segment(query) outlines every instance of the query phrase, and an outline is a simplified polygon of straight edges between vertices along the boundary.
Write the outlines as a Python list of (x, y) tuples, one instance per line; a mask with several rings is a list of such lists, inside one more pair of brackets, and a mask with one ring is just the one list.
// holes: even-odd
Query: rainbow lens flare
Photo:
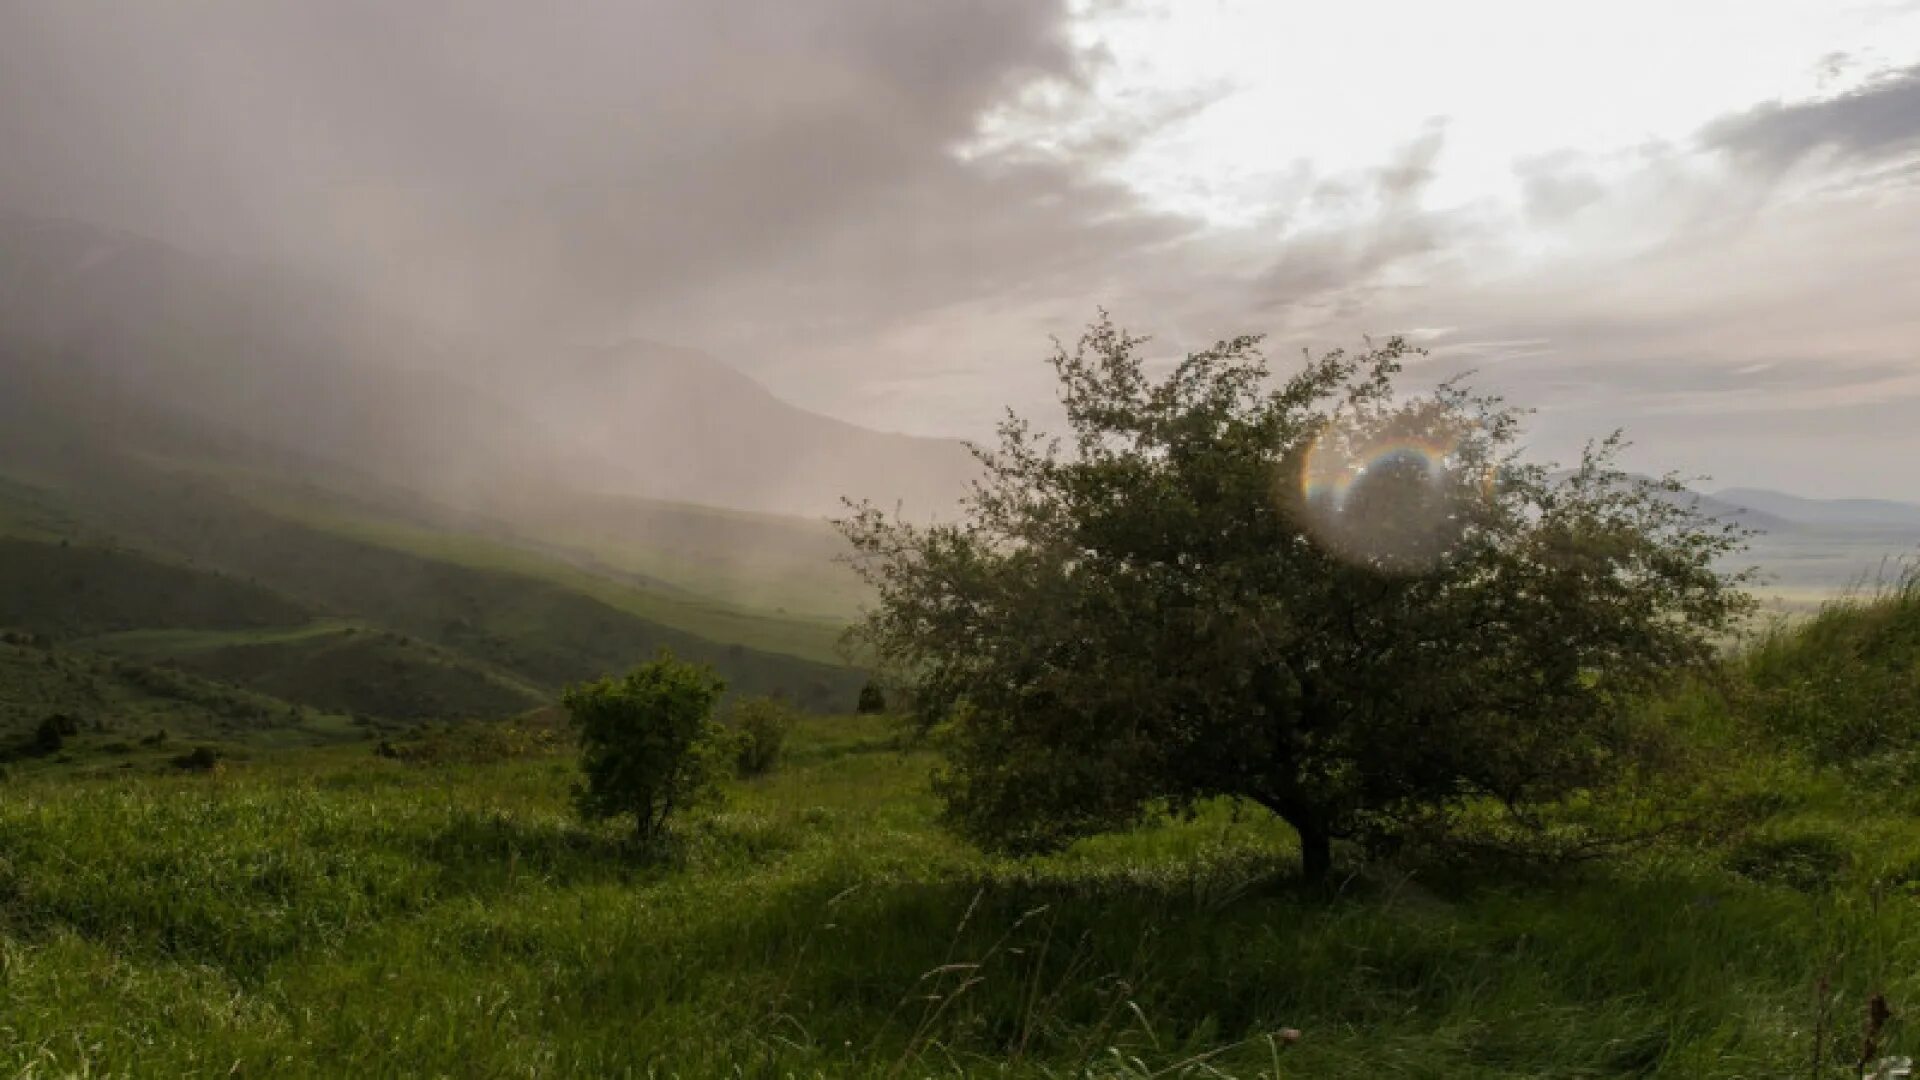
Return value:
[(1392, 573), (1411, 574), (1433, 569), (1454, 552), (1471, 523), (1470, 502), (1492, 495), (1492, 470), (1471, 465), (1465, 452), (1473, 427), (1457, 418), (1412, 410), (1362, 422), (1345, 416), (1332, 421), (1308, 447), (1296, 476), (1282, 478), (1308, 534), (1325, 550), (1349, 562)]

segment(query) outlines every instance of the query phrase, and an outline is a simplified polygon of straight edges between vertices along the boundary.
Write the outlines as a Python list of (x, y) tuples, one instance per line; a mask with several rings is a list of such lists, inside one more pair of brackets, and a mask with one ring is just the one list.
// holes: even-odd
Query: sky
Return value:
[(0, 208), (118, 227), (212, 254), (285, 264), (334, 279), (455, 340), (488, 341), (488, 362), (539, 372), (543, 349), (640, 337), (708, 350), (796, 403), (877, 428), (978, 438), (1007, 406), (1047, 415), (1049, 336), (1070, 337), (1103, 306), (1166, 357), (1242, 332), (1265, 333), (1278, 367), (1299, 354), (1404, 333), (1430, 350), (1410, 375), (1428, 381), (1462, 373), (1530, 408), (1537, 453), (1565, 460), (1587, 439), (1624, 426), (1636, 466), (1815, 494), (1920, 497), (1920, 225), (1920, 2), (1889, 0), (1506, 2), (1171, 0), (731, 0), (727, 3), (279, 0), (0, 0)]

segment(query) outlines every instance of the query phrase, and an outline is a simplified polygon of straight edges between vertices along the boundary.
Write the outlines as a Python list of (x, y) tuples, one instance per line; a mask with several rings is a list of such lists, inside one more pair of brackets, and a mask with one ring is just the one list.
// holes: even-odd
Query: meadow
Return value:
[(927, 783), (935, 756), (882, 717), (810, 718), (773, 774), (731, 785), (726, 804), (687, 817), (666, 863), (635, 858), (621, 828), (579, 825), (566, 802), (574, 765), (563, 737), (538, 723), (440, 729), (391, 759), (360, 743), (235, 757), (211, 774), (85, 767), (15, 772), (0, 799), (0, 1075), (480, 1076), (1690, 1076), (1854, 1076), (1871, 999), (1881, 993), (1894, 1014), (1874, 1035), (1873, 1058), (1913, 1051), (1905, 1010), (1920, 997), (1920, 797), (1902, 785), (1868, 790), (1790, 759), (1752, 762), (1728, 792), (1765, 808), (1735, 833), (1677, 841), (1595, 865), (1517, 876), (1507, 870), (1380, 864), (1346, 874), (1330, 896), (1299, 887), (1287, 828), (1226, 806), (1025, 862), (982, 855), (941, 830)]

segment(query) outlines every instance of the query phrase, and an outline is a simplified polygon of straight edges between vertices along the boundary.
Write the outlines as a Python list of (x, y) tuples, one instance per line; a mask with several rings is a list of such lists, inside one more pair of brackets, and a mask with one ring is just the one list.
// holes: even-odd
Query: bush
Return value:
[(887, 705), (884, 693), (876, 681), (869, 680), (863, 686), (858, 695), (857, 712), (862, 715), (882, 714), (886, 711)]
[(40, 758), (52, 756), (62, 751), (67, 737), (78, 735), (79, 723), (72, 717), (62, 713), (55, 713), (44, 718), (36, 727), (32, 735), (4, 756), (15, 758)]
[(36, 729), (33, 741), (32, 753), (43, 756), (55, 753), (63, 748), (65, 738), (77, 735), (80, 731), (77, 719), (62, 713), (55, 713), (45, 718)]
[(654, 849), (665, 839), (669, 819), (675, 811), (716, 796), (716, 762), (728, 740), (711, 715), (726, 684), (708, 667), (680, 661), (664, 651), (658, 660), (639, 666), (623, 677), (606, 679), (565, 690), (561, 701), (578, 736), (584, 782), (573, 789), (576, 808), (587, 821), (632, 815), (639, 844)]
[(188, 771), (203, 772), (217, 772), (221, 767), (221, 754), (211, 747), (200, 746), (189, 752), (179, 755), (170, 760), (176, 768)]
[(793, 709), (782, 701), (768, 697), (757, 697), (744, 700), (733, 706), (729, 719), (737, 750), (736, 765), (741, 776), (757, 776), (770, 772), (777, 763), (786, 740), (796, 722)]

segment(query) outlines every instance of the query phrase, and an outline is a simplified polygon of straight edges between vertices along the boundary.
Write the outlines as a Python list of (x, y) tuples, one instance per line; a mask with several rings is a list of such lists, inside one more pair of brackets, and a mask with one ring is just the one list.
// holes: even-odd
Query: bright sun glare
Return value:
[(1447, 4), (1378, 0), (1304, 6), (1241, 0), (1188, 0), (1177, 5), (1113, 5), (1080, 0), (1077, 41), (1108, 58), (1092, 74), (1093, 93), (1076, 98), (1059, 87), (1040, 87), (986, 119), (979, 145), (1018, 145), (1064, 152), (1111, 131), (1113, 114), (1158, 116), (1165, 122), (1110, 165), (1113, 175), (1166, 209), (1227, 225), (1251, 224), (1290, 210), (1300, 181), (1380, 168), (1432, 126), (1444, 125), (1444, 147), (1424, 196), (1438, 206), (1517, 201), (1516, 164), (1545, 155), (1578, 152), (1602, 170), (1650, 145), (1684, 141), (1711, 118), (1767, 100), (1796, 100), (1844, 92), (1920, 48), (1920, 5), (1793, 0), (1682, 3), (1636, 0), (1579, 9), (1522, 0), (1477, 0)]

